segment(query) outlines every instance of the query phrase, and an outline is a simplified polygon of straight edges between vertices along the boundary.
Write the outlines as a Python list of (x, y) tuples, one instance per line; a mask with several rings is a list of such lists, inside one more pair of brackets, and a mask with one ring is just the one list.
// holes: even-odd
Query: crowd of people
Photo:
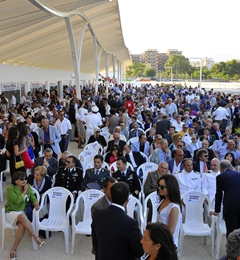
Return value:
[[(217, 93), (212, 89), (207, 92), (204, 88), (187, 86), (162, 86), (146, 84), (138, 89), (129, 83), (110, 86), (107, 93), (104, 84), (100, 84), (97, 93), (90, 84), (83, 87), (81, 93), (82, 99), (77, 99), (75, 87), (64, 86), (64, 97), (59, 97), (56, 90), (33, 91), (25, 95), (21, 93), (20, 102), (16, 103), (16, 99), (12, 93), (10, 102), (2, 92), (1, 97), (0, 149), (2, 158), (0, 167), (6, 169), (6, 160), (9, 160), (12, 186), (20, 187), (21, 193), (16, 196), (26, 193), (26, 180), (42, 194), (53, 185), (63, 187), (71, 191), (76, 199), (78, 192), (93, 188), (107, 190), (107, 185), (104, 180), (110, 178), (115, 178), (111, 183), (119, 182), (127, 183), (131, 194), (138, 199), (142, 188), (146, 196), (157, 190), (160, 198), (160, 203), (158, 207), (158, 221), (165, 224), (172, 235), (175, 248), (178, 247), (178, 234), (182, 217), (181, 195), (188, 191), (199, 191), (209, 196), (211, 200), (215, 197), (216, 189), (218, 196), (215, 212), (212, 208), (212, 215), (220, 212), (220, 203), (225, 187), (217, 187), (220, 172), (228, 171), (234, 173), (239, 171), (240, 157), (240, 134), (238, 130), (240, 119), (240, 108), (238, 96), (224, 93)], [(97, 142), (101, 145), (103, 152), (94, 157), (94, 167), (86, 170), (78, 159), (68, 149), (69, 141), (76, 142), (77, 148), (81, 149), (86, 145)], [(142, 178), (142, 171), (137, 176), (137, 169), (148, 160), (158, 165), (158, 169), (147, 174), (145, 182), (141, 186)], [(27, 152), (34, 164), (31, 170), (24, 167), (16, 168), (16, 162), (21, 161), (21, 156)], [(149, 225), (142, 241), (143, 248), (147, 248), (145, 241), (153, 240), (154, 228), (159, 229), (164, 226), (154, 226)], [(227, 234), (240, 227), (236, 218), (235, 224), (227, 225)], [(17, 245), (14, 245), (11, 251), (12, 259), (16, 256)], [(116, 162), (116, 170), (103, 166), (105, 161), (109, 166)], [(112, 203), (109, 190), (106, 202), (104, 207)], [(18, 172), (26, 173), (26, 178), (21, 175), (18, 179), (14, 174)], [(7, 196), (8, 203), (19, 197)], [(8, 205), (6, 212), (17, 211)], [(43, 243), (30, 231), (37, 243)], [(14, 223), (21, 223), (17, 214)], [(240, 205), (236, 204), (234, 210), (240, 211)], [(123, 206), (126, 201), (121, 201), (119, 205)], [(230, 217), (224, 216), (231, 221), (232, 216), (232, 211)], [(176, 259), (174, 255), (170, 257), (166, 259)], [(166, 258), (153, 258), (148, 259), (164, 259)], [(18, 210), (22, 210), (22, 203)], [(235, 198), (240, 195), (236, 193)]]

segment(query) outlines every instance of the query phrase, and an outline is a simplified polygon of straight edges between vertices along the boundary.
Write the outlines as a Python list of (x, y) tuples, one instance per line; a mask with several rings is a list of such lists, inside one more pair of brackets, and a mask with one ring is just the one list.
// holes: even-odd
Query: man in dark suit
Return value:
[(112, 186), (116, 183), (117, 183), (117, 180), (115, 178), (111, 177), (107, 177), (103, 182), (103, 190), (105, 194), (105, 196), (104, 196), (99, 199), (92, 205), (91, 209), (91, 213), (92, 217), (93, 215), (96, 210), (105, 209), (109, 207), (112, 203), (111, 195), (110, 190)]
[(140, 152), (136, 151), (132, 151), (131, 146), (129, 145), (125, 145), (124, 148), (123, 153), (127, 161), (128, 162), (132, 165), (135, 171), (136, 171), (138, 167), (144, 163), (146, 163), (146, 159), (142, 156)]
[(193, 162), (193, 170), (199, 172), (202, 177), (203, 173), (207, 173), (210, 169), (211, 170), (208, 151), (207, 149), (199, 149), (196, 155), (196, 161)]
[(142, 235), (139, 229), (137, 221), (130, 217), (125, 214), (125, 208), (128, 202), (129, 198), (129, 186), (125, 183), (115, 183), (111, 188), (111, 192), (112, 204), (109, 208), (101, 210), (96, 211), (93, 216), (92, 226), (92, 240), (93, 248), (96, 254), (96, 259), (99, 260), (111, 259), (118, 260), (135, 260), (135, 258), (140, 258), (144, 253), (140, 242), (142, 238)]
[(170, 125), (170, 120), (167, 119), (167, 116), (163, 116), (162, 119), (163, 120), (158, 121), (156, 125), (156, 134), (159, 134), (163, 136), (167, 134), (168, 134), (168, 130), (171, 124)]
[(133, 124), (133, 128), (134, 129), (130, 130), (129, 135), (129, 139), (135, 137), (139, 137), (142, 133), (143, 135), (144, 131), (140, 129), (139, 130), (139, 125), (136, 123)]
[(168, 130), (169, 133), (164, 135), (164, 137), (168, 142), (169, 146), (172, 142), (172, 137), (175, 132), (175, 128), (176, 130), (175, 126), (170, 126)]
[(83, 180), (81, 186), (81, 190), (84, 191), (87, 189), (89, 189), (89, 183), (96, 183), (99, 185), (99, 189), (102, 189), (103, 187), (103, 181), (108, 177), (110, 177), (110, 172), (102, 167), (103, 161), (103, 156), (101, 155), (95, 155), (94, 160), (94, 168), (90, 169), (87, 169)]
[(33, 173), (34, 171), (34, 169), (38, 166), (45, 166), (47, 169), (47, 174), (52, 178), (58, 171), (58, 163), (57, 159), (53, 157), (53, 152), (51, 148), (46, 148), (44, 151), (44, 155), (43, 157), (39, 157), (35, 160), (34, 167), (32, 171)]
[(56, 176), (54, 187), (63, 187), (69, 190), (74, 196), (76, 200), (76, 198), (80, 189), (80, 187), (83, 177), (83, 172), (81, 168), (76, 167), (76, 162), (77, 158), (76, 157), (71, 155), (71, 156), (68, 157), (66, 161), (66, 166), (60, 167)]
[(126, 143), (127, 142), (120, 140), (120, 134), (118, 133), (114, 133), (113, 136), (113, 140), (109, 141), (108, 144), (107, 150), (106, 152), (112, 151), (111, 150), (113, 145), (115, 144), (119, 146), (122, 154), (124, 146)]
[(210, 212), (211, 215), (217, 215), (221, 210), (222, 198), (223, 200), (223, 215), (226, 225), (227, 232), (227, 236), (234, 230), (240, 228), (240, 188), (239, 190), (240, 184), (240, 173), (235, 171), (230, 170), (232, 164), (227, 160), (222, 160), (220, 164), (220, 170), (221, 174), (218, 175), (216, 179), (217, 186), (216, 189), (215, 208), (215, 212)]
[(127, 183), (129, 185), (130, 191), (132, 195), (138, 198), (138, 195), (141, 189), (139, 180), (137, 175), (135, 171), (131, 171), (133, 170), (127, 168), (127, 162), (126, 158), (122, 156), (122, 157), (117, 158), (116, 163), (117, 168), (118, 170), (112, 174), (112, 177), (116, 178), (119, 182), (120, 181)]
[(211, 135), (210, 133), (210, 129), (209, 128), (205, 128), (203, 133), (204, 134), (200, 136), (200, 141), (207, 140), (208, 140), (210, 145), (214, 144), (213, 143), (216, 139), (215, 135)]
[[(63, 152), (60, 159), (59, 158), (58, 167), (62, 167), (63, 165), (65, 168), (66, 163), (66, 159), (70, 156), (72, 155), (70, 151), (66, 150), (68, 151)], [(79, 159), (76, 159), (76, 167), (83, 169), (83, 168)]]
[(193, 161), (196, 161), (197, 159), (196, 155), (199, 149), (204, 148), (202, 149), (207, 149), (208, 153), (209, 157), (208, 155), (208, 160), (210, 161), (214, 158), (215, 158), (213, 151), (213, 150), (208, 148), (209, 146), (209, 142), (207, 140), (203, 140), (201, 143), (201, 145), (202, 147), (194, 151)]

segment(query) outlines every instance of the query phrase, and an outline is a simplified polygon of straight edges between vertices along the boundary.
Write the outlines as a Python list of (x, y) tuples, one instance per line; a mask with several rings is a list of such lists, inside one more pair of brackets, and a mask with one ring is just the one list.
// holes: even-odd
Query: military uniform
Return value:
[(87, 186), (88, 183), (95, 182), (99, 185), (101, 189), (103, 188), (103, 184), (104, 180), (108, 177), (110, 177), (110, 172), (107, 170), (103, 168), (100, 168), (98, 173), (95, 172), (98, 171), (94, 168), (90, 168), (92, 169), (87, 169), (83, 180), (81, 186), (81, 190), (84, 191), (86, 190)]
[(116, 178), (119, 182), (120, 181), (127, 183), (129, 185), (130, 193), (134, 196), (138, 198), (138, 195), (141, 189), (139, 180), (137, 175), (136, 172), (129, 169), (126, 169), (124, 172), (124, 174), (120, 171), (113, 172), (112, 177)]
[(155, 191), (157, 191), (158, 185), (158, 181), (159, 179), (162, 175), (158, 173), (158, 170), (153, 171), (149, 172), (146, 180), (144, 186), (144, 192), (145, 196), (147, 196), (151, 193)]
[(179, 185), (181, 197), (185, 192), (192, 191), (197, 191), (201, 192), (201, 178), (199, 173), (194, 171), (188, 172), (190, 173), (186, 172), (184, 169), (181, 171), (176, 173), (175, 177), (177, 178)]
[(75, 192), (76, 193), (80, 190), (80, 186), (83, 179), (83, 172), (81, 168), (75, 167), (69, 169), (63, 166), (64, 167), (60, 167), (56, 176), (56, 178), (54, 186), (58, 186), (63, 187), (67, 189), (71, 192)]
[(202, 192), (205, 194), (209, 195), (211, 201), (215, 196), (216, 192), (216, 178), (220, 173), (220, 171), (217, 172), (209, 171), (207, 173), (203, 173), (202, 178)]

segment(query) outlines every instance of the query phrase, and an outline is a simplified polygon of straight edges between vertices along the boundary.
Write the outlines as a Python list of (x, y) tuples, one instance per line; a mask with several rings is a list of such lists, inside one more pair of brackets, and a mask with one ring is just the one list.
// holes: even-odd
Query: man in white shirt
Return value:
[(21, 105), (26, 101), (26, 97), (24, 96), (24, 92), (21, 92), (20, 103)]
[(59, 111), (59, 118), (56, 122), (55, 125), (57, 128), (61, 136), (61, 141), (59, 142), (59, 146), (62, 153), (68, 149), (69, 137), (70, 133), (72, 129), (71, 122), (63, 116), (65, 116), (65, 115), (64, 111)]
[(213, 159), (212, 159), (210, 164), (211, 170), (205, 173), (203, 173), (202, 178), (202, 192), (210, 197), (210, 202), (215, 197), (216, 189), (216, 178), (220, 173), (220, 163), (219, 159), (215, 158)]
[(12, 94), (14, 93), (10, 93), (11, 101), (12, 109), (14, 109), (16, 105), (16, 99), (14, 95)]
[(171, 119), (173, 114), (175, 111), (178, 115), (178, 112), (176, 104), (174, 102), (173, 103), (171, 98), (170, 97), (168, 100), (168, 105), (167, 103), (166, 110), (167, 116), (171, 117)]

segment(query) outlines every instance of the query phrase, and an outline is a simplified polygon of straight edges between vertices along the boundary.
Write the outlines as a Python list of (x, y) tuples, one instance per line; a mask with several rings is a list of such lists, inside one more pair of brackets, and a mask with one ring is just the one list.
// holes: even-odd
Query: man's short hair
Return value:
[(112, 203), (115, 203), (119, 205), (123, 205), (126, 201), (128, 199), (130, 190), (129, 189), (129, 185), (127, 183), (123, 182), (118, 182), (112, 186), (110, 190), (111, 194)]
[(240, 257), (240, 229), (235, 229), (234, 231), (229, 234), (226, 247), (227, 255), (229, 260), (236, 260), (239, 255)]
[(67, 158), (72, 158), (72, 162), (76, 165), (77, 159), (75, 156), (71, 155)]
[(46, 148), (44, 151), (44, 153), (49, 153), (53, 154), (53, 150), (50, 148)]
[(101, 155), (96, 155), (95, 154), (94, 159), (100, 159), (102, 163), (103, 161), (103, 156)]
[(224, 170), (232, 168), (231, 167), (231, 162), (225, 159), (221, 161), (220, 164), (220, 169)]
[(207, 154), (208, 152), (208, 150), (204, 149), (199, 149), (196, 154), (196, 157), (199, 161), (199, 159), (203, 154)]
[(127, 161), (125, 157), (121, 156), (117, 158), (116, 161), (122, 161), (125, 165), (127, 162)]
[(113, 177), (108, 177), (104, 179), (103, 184), (103, 188), (107, 189), (106, 188), (108, 187), (108, 183), (113, 183), (118, 182), (116, 181), (118, 180)]
[(72, 155), (70, 151), (67, 150), (63, 152), (62, 155), (66, 155), (66, 159), (67, 158)]

